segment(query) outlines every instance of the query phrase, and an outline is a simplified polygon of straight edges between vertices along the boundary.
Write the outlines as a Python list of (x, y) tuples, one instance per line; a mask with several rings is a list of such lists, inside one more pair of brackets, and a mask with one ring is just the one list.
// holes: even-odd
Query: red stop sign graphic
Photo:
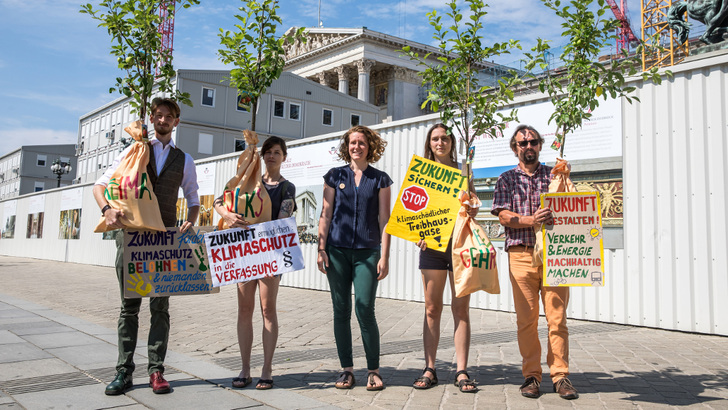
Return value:
[(412, 212), (419, 212), (426, 208), (429, 201), (429, 197), (425, 189), (421, 187), (417, 186), (411, 186), (404, 189), (402, 193), (401, 200), (404, 208)]

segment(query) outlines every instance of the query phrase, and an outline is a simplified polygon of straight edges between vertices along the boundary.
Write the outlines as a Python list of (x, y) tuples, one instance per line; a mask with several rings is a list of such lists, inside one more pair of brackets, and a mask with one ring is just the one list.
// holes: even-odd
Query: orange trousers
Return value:
[(524, 378), (534, 376), (540, 383), (542, 379), (541, 350), (538, 333), (539, 307), (539, 292), (543, 303), (548, 328), (548, 344), (547, 363), (550, 369), (552, 383), (569, 376), (568, 362), (569, 348), (566, 312), (569, 296), (569, 287), (543, 287), (543, 266), (532, 267), (532, 257), (533, 247), (513, 246), (508, 249), (510, 277), (513, 290), (514, 302), (517, 319), (517, 337), (522, 360), (522, 371)]

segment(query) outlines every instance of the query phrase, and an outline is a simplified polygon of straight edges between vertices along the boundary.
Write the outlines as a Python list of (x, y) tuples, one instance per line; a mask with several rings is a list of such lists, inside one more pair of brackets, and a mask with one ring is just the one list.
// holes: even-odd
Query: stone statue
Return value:
[(689, 17), (705, 24), (706, 28), (705, 32), (699, 39), (707, 44), (714, 44), (723, 41), (723, 34), (728, 32), (728, 0), (684, 0), (672, 4), (668, 12), (668, 23), (671, 28), (677, 32), (679, 42), (684, 43), (688, 38), (690, 24), (683, 20), (684, 13), (687, 12)]

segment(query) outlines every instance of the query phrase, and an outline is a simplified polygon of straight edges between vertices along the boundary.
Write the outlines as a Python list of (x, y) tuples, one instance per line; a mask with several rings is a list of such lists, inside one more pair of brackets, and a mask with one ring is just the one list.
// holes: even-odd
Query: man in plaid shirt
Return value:
[(506, 232), (505, 248), (509, 257), (509, 268), (517, 320), (519, 349), (523, 359), (522, 370), (525, 381), (520, 389), (523, 396), (533, 398), (540, 397), (541, 369), (541, 348), (538, 335), (539, 305), (539, 292), (543, 303), (548, 326), (548, 348), (547, 361), (555, 391), (564, 399), (577, 399), (579, 394), (568, 379), (568, 329), (566, 325), (566, 309), (569, 297), (569, 287), (546, 287), (542, 285), (543, 266), (532, 266), (535, 241), (534, 227), (552, 223), (551, 209), (540, 207), (540, 194), (548, 192), (552, 167), (539, 163), (539, 156), (544, 140), (534, 128), (526, 125), (521, 125), (516, 128), (509, 145), (519, 160), (518, 166), (502, 174), (497, 181), (492, 209), (492, 213), (498, 217)]

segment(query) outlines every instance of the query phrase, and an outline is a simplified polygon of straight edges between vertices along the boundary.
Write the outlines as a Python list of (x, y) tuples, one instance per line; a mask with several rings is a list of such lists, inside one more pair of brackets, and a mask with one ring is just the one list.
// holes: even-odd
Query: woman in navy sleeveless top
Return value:
[(354, 384), (351, 326), (351, 289), (353, 284), (355, 296), (355, 311), (360, 327), (367, 363), (367, 390), (382, 390), (384, 386), (379, 370), (379, 356), (380, 348), (379, 331), (374, 312), (377, 284), (387, 276), (389, 267), (390, 236), (383, 231), (390, 216), (391, 177), (369, 165), (381, 159), (386, 144), (376, 132), (364, 126), (355, 126), (343, 135), (338, 156), (348, 164), (331, 169), (324, 177), (323, 207), (319, 225), (318, 266), (320, 271), (326, 274), (330, 286), (334, 315), (334, 333), (341, 366), (343, 370), (334, 386), (341, 389), (353, 388)]

